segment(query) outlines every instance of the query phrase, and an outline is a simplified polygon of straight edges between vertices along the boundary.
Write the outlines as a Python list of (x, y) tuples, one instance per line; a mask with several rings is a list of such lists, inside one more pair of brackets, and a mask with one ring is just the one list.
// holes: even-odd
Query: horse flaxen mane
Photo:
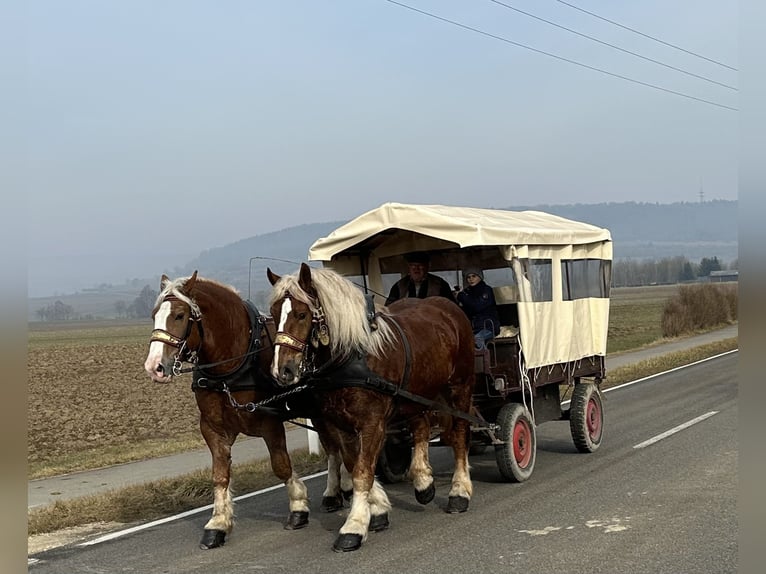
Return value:
[[(395, 335), (387, 321), (376, 319), (376, 329), (372, 329), (367, 318), (367, 308), (363, 293), (349, 280), (329, 269), (311, 269), (311, 278), (330, 333), (330, 349), (333, 356), (342, 356), (353, 351), (357, 351), (377, 357), (384, 356), (387, 347), (394, 345)], [(274, 286), (269, 303), (270, 306), (288, 295), (293, 298), (306, 304), (314, 315), (317, 311), (317, 302), (299, 286), (299, 273), (283, 276)], [(379, 315), (388, 315), (382, 311)]]
[[(184, 292), (183, 289), (190, 277), (180, 277), (165, 283), (156, 300), (155, 308), (168, 296), (176, 297), (191, 307), (193, 315), (201, 317), (201, 311), (197, 301)], [(205, 293), (209, 291), (209, 287), (214, 287), (229, 292), (239, 300), (240, 296), (237, 290), (233, 287), (211, 279), (197, 277), (195, 283), (195, 289), (200, 292)]]

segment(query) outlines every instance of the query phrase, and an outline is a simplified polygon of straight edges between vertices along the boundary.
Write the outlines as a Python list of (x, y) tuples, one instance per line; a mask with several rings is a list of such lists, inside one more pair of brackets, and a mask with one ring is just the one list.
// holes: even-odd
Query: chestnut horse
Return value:
[[(409, 472), (418, 501), (426, 505), (435, 495), (432, 470), (427, 457), (431, 428), (428, 414), (442, 405), (453, 412), (469, 413), (474, 385), (474, 340), (470, 322), (458, 305), (442, 297), (401, 300), (372, 317), (362, 293), (354, 284), (332, 270), (311, 268), (304, 263), (297, 274), (280, 277), (266, 270), (273, 288), (269, 308), (278, 325), (271, 374), (281, 386), (305, 385), (317, 403), (319, 415), (313, 420), (324, 446), (339, 452), (345, 467), (351, 470), (353, 490), (350, 512), (332, 548), (339, 552), (359, 549), (370, 531), (382, 530), (388, 527), (389, 498), (374, 476), (377, 459), (385, 441), (387, 424), (395, 417), (409, 421), (414, 441), (414, 450)], [(448, 415), (441, 439), (453, 448), (455, 464), (446, 512), (454, 513), (467, 510), (472, 493), (468, 462), (469, 426), (465, 418)], [(374, 380), (374, 388), (365, 384)]]
[(275, 385), (268, 374), (273, 353), (274, 324), (271, 319), (261, 315), (231, 287), (197, 276), (196, 270), (191, 277), (171, 280), (163, 274), (157, 301), (153, 312), (154, 326), (144, 367), (151, 378), (158, 383), (169, 383), (175, 374), (180, 374), (183, 361), (193, 363), (193, 388), (200, 415), (200, 429), (212, 456), (212, 472), (214, 488), (214, 500), (212, 516), (205, 526), (200, 546), (205, 550), (223, 545), (233, 526), (233, 505), (230, 487), (231, 448), (238, 434), (263, 437), (270, 454), (271, 466), (276, 476), (284, 482), (288, 494), (290, 514), (285, 525), (285, 529), (297, 529), (308, 525), (309, 502), (306, 488), (300, 478), (294, 474), (287, 448), (283, 418), (255, 410), (251, 412), (234, 406), (253, 405), (275, 394)]

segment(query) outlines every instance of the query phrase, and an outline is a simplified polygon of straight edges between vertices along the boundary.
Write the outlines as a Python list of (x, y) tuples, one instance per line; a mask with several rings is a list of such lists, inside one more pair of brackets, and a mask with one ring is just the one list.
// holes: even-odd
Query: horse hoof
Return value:
[(347, 534), (340, 534), (333, 544), (333, 550), (336, 552), (346, 552), (358, 550), (362, 544), (362, 535), (358, 534), (349, 533)]
[(350, 501), (353, 495), (353, 489), (349, 490), (341, 490), (342, 497), (347, 501)]
[(447, 513), (462, 513), (467, 511), (469, 506), (469, 499), (465, 497), (457, 496), (450, 496), (448, 502), (446, 510)]
[(430, 503), (433, 499), (435, 495), (435, 486), (433, 482), (428, 486), (429, 487), (422, 491), (415, 490), (416, 499), (419, 503), (424, 505)]
[(300, 529), (308, 525), (309, 521), (309, 513), (306, 511), (292, 511), (289, 516), (287, 522), (284, 526), (284, 529), (289, 530), (295, 530)]
[(340, 495), (336, 496), (326, 496), (322, 498), (321, 506), (321, 510), (328, 513), (337, 511), (343, 509), (343, 501)]
[(226, 536), (226, 532), (221, 530), (209, 529), (205, 529), (203, 535), (202, 539), (199, 544), (200, 548), (204, 550), (216, 548), (224, 545)]
[(369, 525), (369, 531), (375, 532), (379, 532), (388, 529), (390, 524), (388, 517), (388, 512), (380, 515), (372, 516), (371, 517)]

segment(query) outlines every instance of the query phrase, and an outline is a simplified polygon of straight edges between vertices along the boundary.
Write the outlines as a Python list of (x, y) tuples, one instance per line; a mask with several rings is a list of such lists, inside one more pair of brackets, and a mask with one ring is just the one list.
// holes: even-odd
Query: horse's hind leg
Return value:
[(307, 489), (304, 483), (293, 471), (291, 461), (287, 450), (286, 437), (283, 423), (275, 419), (271, 420), (264, 425), (263, 437), (269, 451), (272, 469), (275, 475), (285, 484), (289, 499), (289, 506), (290, 514), (283, 528), (291, 530), (303, 528), (309, 523), (309, 502)]
[(419, 503), (426, 504), (432, 501), (435, 495), (435, 489), (432, 468), (430, 464), (428, 454), (430, 434), (430, 424), (427, 415), (413, 417), (410, 426), (414, 443), (412, 459), (409, 470), (409, 476), (413, 483), (416, 498)]
[(212, 455), (212, 470), (214, 499), (212, 516), (205, 526), (203, 536), (199, 546), (203, 549), (212, 549), (223, 545), (233, 526), (233, 505), (230, 488), (231, 456), (231, 447), (236, 437), (236, 433), (221, 433), (215, 430), (206, 420), (202, 419), (200, 425), (201, 431)]
[[(467, 511), (472, 494), (472, 483), (470, 477), (468, 458), (468, 450), (470, 434), (469, 422), (465, 419), (453, 416), (451, 432), (447, 433), (447, 441), (453, 448), (455, 467), (452, 479), (452, 485), (449, 495), (448, 505), (446, 509), (447, 513), (459, 513)], [(473, 378), (471, 384), (454, 390), (452, 396), (455, 408), (464, 412), (469, 412), (471, 404), (471, 390), (473, 386)]]

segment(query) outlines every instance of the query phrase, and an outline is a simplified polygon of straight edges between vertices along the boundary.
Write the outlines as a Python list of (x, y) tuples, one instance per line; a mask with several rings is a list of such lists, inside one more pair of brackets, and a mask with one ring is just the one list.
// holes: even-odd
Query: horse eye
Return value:
[(180, 313), (176, 315), (175, 318), (176, 321), (180, 321), (184, 319), (184, 313)]
[(304, 312), (302, 312), (298, 314), (298, 319), (300, 320), (304, 320), (306, 317), (306, 313)]

